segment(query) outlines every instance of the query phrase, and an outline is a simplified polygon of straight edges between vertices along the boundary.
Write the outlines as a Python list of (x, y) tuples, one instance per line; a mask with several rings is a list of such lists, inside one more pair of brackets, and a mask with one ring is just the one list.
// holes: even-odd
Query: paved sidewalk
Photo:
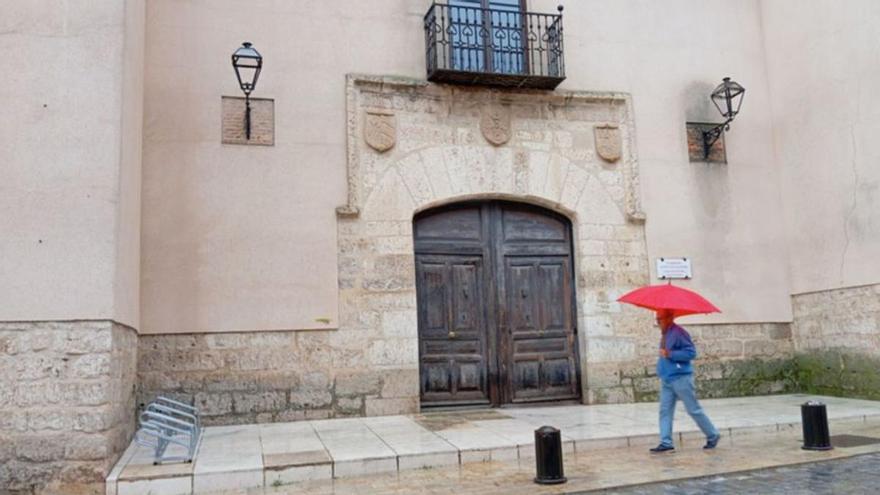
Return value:
[[(276, 486), (291, 484), (291, 489), (280, 493), (412, 493), (412, 482), (433, 486), (443, 494), (457, 480), (472, 487), (480, 487), (483, 479), (496, 479), (502, 484), (515, 480), (529, 489), (521, 493), (537, 492), (529, 480), (534, 473), (533, 430), (548, 424), (562, 429), (566, 459), (575, 473), (598, 468), (619, 472), (620, 463), (596, 464), (596, 451), (613, 452), (602, 459), (623, 455), (622, 465), (627, 465), (626, 456), (638, 453), (637, 469), (658, 461), (644, 461), (646, 448), (657, 443), (657, 405), (653, 403), (609, 405), (544, 407), (429, 413), (419, 415), (359, 418), (206, 428), (195, 463), (152, 466), (147, 450), (131, 445), (108, 478), (108, 495), (213, 493), (219, 490), (274, 490)], [(810, 398), (804, 394), (707, 400), (702, 403), (724, 436), (720, 451), (754, 437), (785, 438), (786, 455), (771, 461), (761, 452), (767, 463), (752, 466), (747, 460), (735, 461), (746, 469), (783, 464), (791, 458), (787, 450), (797, 450), (800, 427), (800, 404)], [(833, 429), (845, 426), (863, 427), (867, 421), (880, 421), (880, 402), (825, 397)], [(676, 459), (687, 460), (690, 450), (711, 465), (714, 458), (699, 450), (704, 440), (682, 409), (676, 417), (677, 440), (684, 451), (673, 454), (670, 468), (679, 469)], [(388, 473), (372, 481), (388, 484), (367, 492), (355, 490), (365, 476)], [(638, 476), (636, 468), (627, 478), (635, 482), (668, 479), (651, 470)], [(597, 478), (593, 475), (589, 487), (596, 487)], [(353, 491), (345, 491), (350, 480)], [(505, 489), (515, 493), (515, 485)], [(497, 493), (493, 490), (472, 493)]]
[[(698, 481), (696, 487), (688, 492), (680, 488), (691, 487), (685, 480), (672, 483), (668, 492), (651, 484), (659, 482), (720, 475), (733, 479), (745, 470), (744, 477), (753, 470), (804, 463), (805, 475), (827, 472), (821, 468), (810, 468), (815, 462), (880, 451), (880, 444), (818, 452), (802, 450), (799, 435), (789, 431), (776, 434), (754, 434), (728, 437), (715, 451), (703, 451), (699, 442), (691, 442), (679, 447), (675, 453), (651, 454), (643, 447), (578, 452), (565, 458), (565, 473), (569, 481), (565, 485), (542, 486), (532, 483), (535, 472), (534, 461), (526, 460), (463, 465), (459, 468), (442, 468), (354, 478), (307, 482), (294, 485), (235, 492), (244, 495), (504, 495), (611, 493), (646, 494), (655, 495), (661, 493), (680, 495), (684, 493), (739, 494), (752, 493), (766, 495), (777, 493), (787, 495), (813, 493), (799, 490), (805, 480), (791, 480), (786, 486), (794, 490), (786, 491), (755, 489), (741, 489), (726, 490), (716, 487), (699, 486), (706, 480)], [(836, 432), (870, 436), (880, 440), (880, 420), (874, 419), (867, 423), (838, 424)], [(876, 472), (876, 465), (868, 472), (856, 473), (857, 479), (839, 486), (853, 486), (857, 483), (865, 484), (870, 472)], [(877, 490), (857, 490), (834, 490), (830, 493), (877, 493)], [(772, 478), (763, 478), (765, 488), (771, 485)], [(621, 487), (633, 487), (625, 492)]]

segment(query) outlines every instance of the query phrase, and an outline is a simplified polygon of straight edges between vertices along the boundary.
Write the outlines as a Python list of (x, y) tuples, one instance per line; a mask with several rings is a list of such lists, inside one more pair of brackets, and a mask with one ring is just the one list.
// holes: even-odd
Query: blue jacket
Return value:
[(665, 335), (665, 339), (661, 339), (661, 349), (665, 341), (665, 347), (668, 352), (669, 357), (659, 357), (657, 363), (657, 373), (661, 380), (668, 382), (678, 375), (688, 375), (693, 373), (693, 368), (691, 361), (697, 357), (696, 348), (688, 332), (674, 323), (667, 331)]

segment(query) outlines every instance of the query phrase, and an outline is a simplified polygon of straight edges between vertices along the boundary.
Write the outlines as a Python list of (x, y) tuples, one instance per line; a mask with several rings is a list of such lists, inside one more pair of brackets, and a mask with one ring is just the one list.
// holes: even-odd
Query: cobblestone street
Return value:
[(680, 482), (654, 484), (626, 489), (605, 491), (600, 493), (627, 495), (655, 495), (666, 494), (685, 495), (708, 494), (783, 494), (787, 495), (806, 494), (864, 494), (880, 492), (880, 472), (876, 469), (880, 461), (880, 454), (870, 454), (849, 458), (748, 472), (694, 479)]

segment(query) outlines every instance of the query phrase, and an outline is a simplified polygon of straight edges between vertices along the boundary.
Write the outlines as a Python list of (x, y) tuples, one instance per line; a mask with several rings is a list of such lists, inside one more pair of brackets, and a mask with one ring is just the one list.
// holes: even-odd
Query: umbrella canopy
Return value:
[(656, 311), (663, 310), (671, 311), (675, 317), (693, 314), (721, 312), (717, 307), (695, 292), (668, 284), (641, 287), (620, 297), (617, 301), (631, 304)]

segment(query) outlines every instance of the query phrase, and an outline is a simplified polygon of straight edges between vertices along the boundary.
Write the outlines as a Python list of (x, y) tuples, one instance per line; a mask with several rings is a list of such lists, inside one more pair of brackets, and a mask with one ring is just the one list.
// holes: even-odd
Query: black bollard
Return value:
[(826, 407), (823, 403), (816, 401), (809, 401), (801, 405), (802, 424), (804, 444), (802, 448), (806, 450), (829, 450), (833, 448), (830, 442), (830, 436), (827, 417)]
[(550, 426), (543, 426), (535, 431), (535, 442), (536, 464), (537, 474), (534, 481), (539, 484), (561, 484), (567, 481), (564, 475), (563, 466), (562, 448), (560, 430)]

